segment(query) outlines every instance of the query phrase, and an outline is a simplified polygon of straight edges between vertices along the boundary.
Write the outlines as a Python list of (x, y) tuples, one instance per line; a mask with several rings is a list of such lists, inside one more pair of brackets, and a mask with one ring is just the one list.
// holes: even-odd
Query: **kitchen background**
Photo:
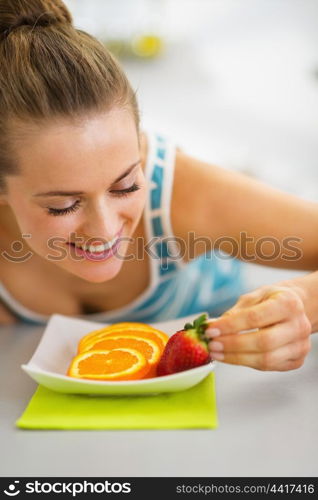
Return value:
[[(65, 0), (73, 15), (75, 25), (95, 35), (106, 44), (120, 60), (132, 84), (136, 88), (141, 110), (142, 128), (151, 128), (172, 136), (184, 151), (201, 159), (227, 168), (245, 172), (277, 187), (311, 200), (318, 200), (318, 0)], [(249, 288), (303, 274), (287, 270), (270, 269), (247, 263), (246, 274)]]

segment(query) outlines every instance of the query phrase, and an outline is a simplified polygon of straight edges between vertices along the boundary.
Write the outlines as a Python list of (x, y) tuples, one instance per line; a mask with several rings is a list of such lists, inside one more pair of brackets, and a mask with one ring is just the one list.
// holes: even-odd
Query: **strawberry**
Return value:
[(192, 368), (200, 366), (209, 362), (210, 358), (207, 344), (208, 342), (204, 336), (204, 332), (208, 325), (207, 325), (206, 321), (208, 317), (206, 313), (194, 320), (193, 324), (189, 323), (185, 324), (184, 329), (177, 332), (170, 337), (165, 347), (157, 368), (157, 375), (160, 376), (167, 375), (186, 370)]

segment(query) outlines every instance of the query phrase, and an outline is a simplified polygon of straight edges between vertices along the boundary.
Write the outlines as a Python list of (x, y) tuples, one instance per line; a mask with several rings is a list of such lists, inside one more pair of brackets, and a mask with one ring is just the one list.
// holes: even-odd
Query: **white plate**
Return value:
[[(185, 390), (195, 385), (205, 378), (210, 372), (214, 370), (215, 362), (211, 362), (205, 365), (171, 375), (133, 381), (121, 381), (113, 382), (78, 379), (70, 377), (65, 374), (72, 359), (76, 353), (79, 340), (86, 334), (96, 329), (101, 328), (107, 324), (72, 318), (54, 313), (50, 319), (34, 354), (27, 364), (22, 365), (22, 369), (41, 385), (58, 392), (98, 395), (127, 395), (150, 394)], [(151, 323), (152, 326), (170, 335), (183, 328), (184, 324), (192, 321), (202, 313), (193, 315), (165, 322)]]

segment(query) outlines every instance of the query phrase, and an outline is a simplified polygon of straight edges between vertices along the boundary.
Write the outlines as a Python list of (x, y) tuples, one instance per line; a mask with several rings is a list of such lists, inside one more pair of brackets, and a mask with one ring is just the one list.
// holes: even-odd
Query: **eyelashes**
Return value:
[(65, 208), (62, 209), (48, 208), (48, 211), (49, 215), (53, 215), (55, 216), (69, 214), (76, 211), (80, 204), (80, 201), (76, 201), (72, 206)]
[[(72, 206), (61, 209), (52, 208), (48, 208), (48, 214), (50, 215), (57, 216), (70, 214), (75, 212), (79, 207), (81, 203), (78, 199)], [(121, 190), (114, 190), (110, 191), (114, 196), (119, 197), (124, 197), (129, 195), (129, 194), (139, 190), (140, 186), (135, 183), (133, 185), (128, 188)]]
[(110, 191), (111, 193), (116, 195), (117, 196), (122, 197), (120, 196), (125, 196), (140, 189), (140, 186), (135, 183), (133, 185), (128, 188), (121, 190), (116, 190)]

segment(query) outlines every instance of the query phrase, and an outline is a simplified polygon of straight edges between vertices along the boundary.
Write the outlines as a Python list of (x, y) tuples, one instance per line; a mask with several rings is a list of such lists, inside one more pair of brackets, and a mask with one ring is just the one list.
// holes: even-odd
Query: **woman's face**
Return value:
[(16, 147), (20, 171), (18, 175), (6, 177), (8, 190), (3, 200), (12, 210), (22, 235), (29, 235), (25, 241), (35, 253), (67, 271), (90, 282), (102, 282), (112, 279), (120, 270), (129, 247), (128, 238), (133, 235), (143, 211), (146, 195), (146, 186), (141, 164), (138, 136), (133, 116), (129, 111), (122, 109), (115, 109), (107, 113), (98, 115), (74, 124), (62, 122), (50, 125), (42, 129), (27, 131)]

